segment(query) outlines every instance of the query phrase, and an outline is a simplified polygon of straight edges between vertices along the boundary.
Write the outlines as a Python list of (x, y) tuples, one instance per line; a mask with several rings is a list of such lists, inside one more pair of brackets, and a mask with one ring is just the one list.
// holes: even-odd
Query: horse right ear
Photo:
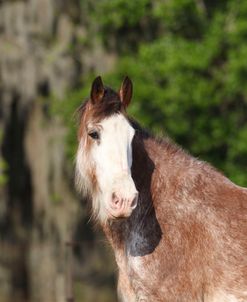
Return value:
[(104, 95), (104, 86), (102, 80), (100, 76), (99, 76), (97, 77), (96, 77), (92, 84), (91, 91), (91, 100), (93, 104), (101, 101)]
[(131, 100), (132, 96), (133, 86), (132, 81), (128, 78), (130, 77), (126, 76), (123, 81), (120, 89), (119, 92), (120, 99), (122, 104), (123, 104), (124, 108), (127, 108)]

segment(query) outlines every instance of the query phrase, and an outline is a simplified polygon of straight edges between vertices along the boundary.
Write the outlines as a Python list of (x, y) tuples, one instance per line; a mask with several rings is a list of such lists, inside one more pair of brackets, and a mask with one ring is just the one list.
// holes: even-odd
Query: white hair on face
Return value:
[(77, 151), (76, 159), (75, 176), (75, 184), (78, 191), (83, 194), (83, 197), (87, 197), (91, 192), (91, 181), (89, 180), (89, 176), (87, 172), (89, 171), (89, 166), (87, 165), (89, 161), (86, 157), (85, 151), (86, 149), (86, 140), (85, 138), (81, 138)]
[(90, 153), (86, 154), (85, 149), (86, 151), (86, 142), (87, 138), (82, 138), (79, 144), (79, 146), (77, 152), (76, 160), (75, 177), (75, 184), (77, 189), (82, 195), (82, 197), (92, 199), (93, 204), (92, 208), (94, 217), (97, 218), (100, 216), (100, 194), (97, 189), (94, 188), (93, 185), (92, 179), (90, 178), (90, 174), (92, 170), (92, 166), (93, 164), (91, 159), (90, 158)]
[[(76, 185), (78, 190), (83, 193), (84, 196), (90, 196), (92, 199), (94, 216), (102, 222), (106, 222), (108, 215), (109, 201), (111, 200), (113, 192), (118, 192), (127, 198), (137, 190), (131, 177), (132, 153), (132, 142), (135, 131), (131, 126), (125, 117), (121, 114), (115, 114), (102, 120), (97, 126), (100, 126), (100, 142), (94, 141), (93, 140), (89, 151), (86, 148), (87, 140), (92, 138), (82, 137), (78, 148), (76, 160)], [(97, 179), (97, 186), (92, 182), (92, 174), (93, 169)]]

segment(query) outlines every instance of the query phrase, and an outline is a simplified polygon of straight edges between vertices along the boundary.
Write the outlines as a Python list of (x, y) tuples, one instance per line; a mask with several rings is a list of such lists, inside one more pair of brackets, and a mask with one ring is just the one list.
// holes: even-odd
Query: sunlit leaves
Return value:
[[(119, 58), (113, 72), (104, 76), (105, 82), (117, 89), (125, 75), (129, 75), (134, 83), (134, 96), (129, 112), (145, 126), (157, 133), (166, 132), (180, 144), (191, 151), (194, 155), (211, 162), (226, 173), (233, 180), (240, 184), (247, 186), (247, 70), (247, 4), (243, 1), (230, 0), (222, 1), (200, 0), (155, 0), (151, 1), (145, 0), (130, 1), (116, 0), (111, 1), (103, 0), (96, 4), (92, 13), (104, 41), (114, 40)], [(76, 98), (88, 94), (86, 90), (69, 95), (65, 108), (75, 108)], [(89, 81), (84, 83), (85, 87), (90, 87), (91, 77)]]

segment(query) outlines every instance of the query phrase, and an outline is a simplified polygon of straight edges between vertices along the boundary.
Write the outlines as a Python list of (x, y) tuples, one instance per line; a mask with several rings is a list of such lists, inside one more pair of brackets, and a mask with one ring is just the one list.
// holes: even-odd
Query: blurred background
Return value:
[(233, 181), (242, 186), (247, 186), (247, 4), (245, 0), (110, 0), (1, 0), (0, 5), (0, 302), (65, 302), (71, 290), (70, 285), (72, 281), (75, 301), (90, 301), (110, 302), (117, 301), (115, 293), (116, 280), (114, 259), (110, 248), (99, 230), (89, 218), (86, 201), (76, 194), (73, 182), (77, 124), (74, 114), (75, 110), (89, 94), (92, 79), (101, 74), (105, 83), (117, 90), (124, 76), (128, 75), (134, 83), (134, 94), (129, 113), (156, 134), (167, 134), (195, 156), (210, 162), (223, 172)]

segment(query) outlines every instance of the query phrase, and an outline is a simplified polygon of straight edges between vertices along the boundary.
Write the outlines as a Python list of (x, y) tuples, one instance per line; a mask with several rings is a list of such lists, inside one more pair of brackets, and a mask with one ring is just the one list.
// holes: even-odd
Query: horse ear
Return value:
[(102, 80), (100, 76), (99, 76), (97, 77), (96, 77), (92, 84), (91, 91), (91, 100), (93, 104), (101, 101), (104, 95), (104, 86)]
[(119, 94), (122, 105), (123, 103), (124, 108), (127, 108), (131, 100), (132, 96), (133, 87), (132, 82), (129, 78), (130, 77), (126, 76), (123, 81), (121, 87), (119, 91)]

